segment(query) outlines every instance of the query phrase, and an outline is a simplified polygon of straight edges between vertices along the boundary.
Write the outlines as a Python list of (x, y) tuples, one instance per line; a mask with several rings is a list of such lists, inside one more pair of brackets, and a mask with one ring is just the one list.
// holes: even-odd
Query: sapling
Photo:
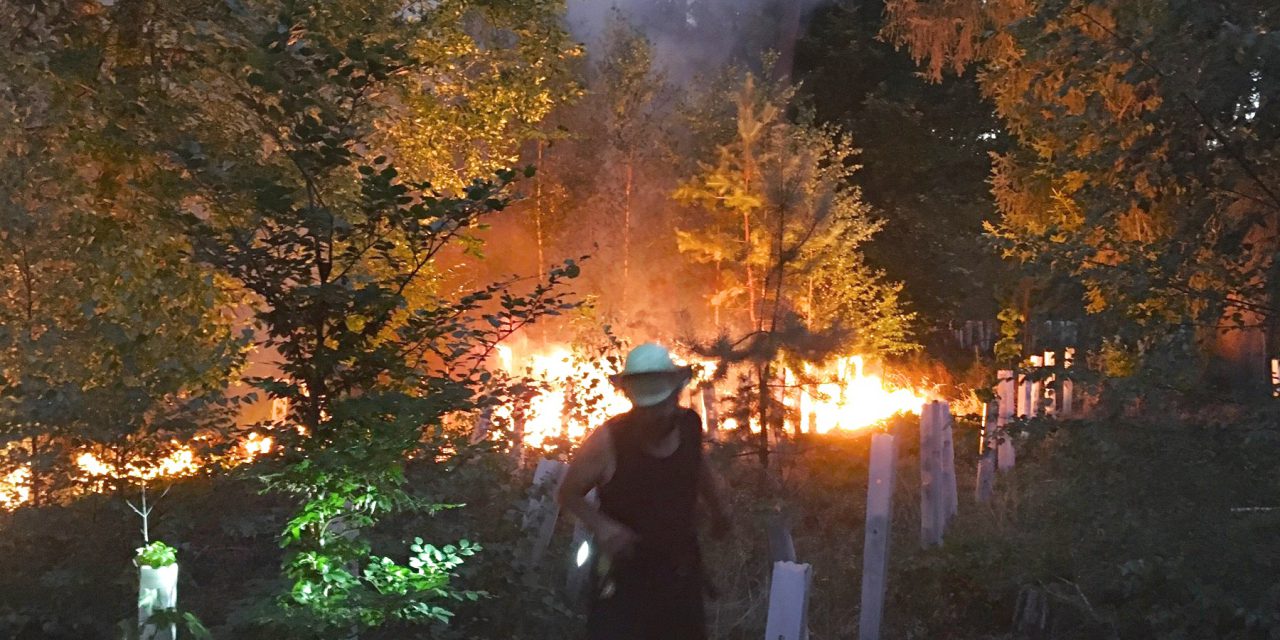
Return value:
[[(148, 504), (147, 495), (147, 488), (145, 482), (141, 486), (141, 493), (139, 505), (136, 505), (128, 501), (125, 503), (141, 518), (141, 529), (144, 545), (148, 545), (152, 542), (149, 537), (149, 518), (156, 504)], [(169, 487), (161, 494), (160, 499), (163, 499), (169, 493)], [(138, 552), (141, 553), (141, 547)]]
[[(175, 640), (177, 636), (176, 627), (172, 622), (157, 621), (154, 616), (158, 613), (171, 612), (176, 608), (178, 566), (176, 558), (176, 549), (162, 541), (150, 539), (150, 518), (156, 503), (148, 503), (145, 482), (141, 488), (141, 497), (138, 505), (128, 502), (128, 506), (142, 519), (141, 530), (144, 544), (136, 550), (134, 562), (139, 569), (138, 623), (140, 637), (149, 640)], [(167, 488), (160, 498), (168, 494)]]

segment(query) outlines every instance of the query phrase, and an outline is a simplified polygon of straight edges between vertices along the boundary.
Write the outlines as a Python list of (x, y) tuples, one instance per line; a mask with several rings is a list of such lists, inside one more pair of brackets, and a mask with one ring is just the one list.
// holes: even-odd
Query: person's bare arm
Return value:
[(579, 519), (591, 531), (602, 548), (612, 554), (626, 553), (637, 539), (637, 535), (628, 528), (605, 515), (587, 501), (586, 496), (591, 490), (604, 482), (614, 463), (611, 439), (607, 429), (602, 427), (591, 434), (575, 454), (557, 494), (560, 505)]

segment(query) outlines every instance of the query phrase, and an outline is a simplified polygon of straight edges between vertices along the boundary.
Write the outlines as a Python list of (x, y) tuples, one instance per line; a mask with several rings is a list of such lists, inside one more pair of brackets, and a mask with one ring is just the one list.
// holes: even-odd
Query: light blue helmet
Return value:
[(623, 372), (611, 377), (611, 381), (629, 398), (633, 405), (640, 407), (652, 406), (660, 403), (685, 386), (691, 378), (691, 367), (675, 365), (668, 350), (657, 343), (650, 342), (637, 346), (627, 355)]

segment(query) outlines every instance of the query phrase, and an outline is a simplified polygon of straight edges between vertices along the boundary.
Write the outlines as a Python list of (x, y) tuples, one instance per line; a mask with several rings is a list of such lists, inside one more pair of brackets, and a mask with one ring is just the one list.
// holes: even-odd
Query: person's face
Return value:
[(645, 420), (662, 421), (674, 415), (679, 403), (679, 390), (673, 390), (667, 398), (657, 404), (643, 407), (636, 406), (633, 410), (634, 414), (638, 417)]

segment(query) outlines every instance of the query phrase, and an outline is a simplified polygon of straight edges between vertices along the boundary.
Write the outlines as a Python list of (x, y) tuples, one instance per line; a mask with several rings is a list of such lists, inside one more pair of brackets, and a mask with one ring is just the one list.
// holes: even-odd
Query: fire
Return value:
[(141, 462), (133, 461), (125, 463), (122, 470), (118, 465), (102, 461), (93, 452), (82, 452), (75, 457), (76, 464), (85, 475), (94, 478), (118, 478), (123, 477), (141, 480), (151, 480), (161, 477), (181, 477), (194, 474), (200, 469), (200, 465), (195, 458), (195, 454), (190, 448), (183, 446), (172, 451), (158, 460)]
[(270, 436), (263, 436), (256, 432), (251, 432), (241, 444), (241, 449), (248, 460), (252, 460), (260, 456), (267, 455), (272, 451), (274, 444), (274, 439)]
[[(125, 478), (143, 481), (150, 481), (160, 478), (176, 478), (194, 475), (202, 468), (202, 463), (190, 447), (173, 441), (174, 448), (157, 459), (135, 457), (120, 465), (102, 460), (94, 451), (82, 450), (75, 454), (73, 459), (79, 480), (96, 482), (104, 480)], [(0, 510), (12, 510), (30, 502), (32, 474), (30, 465), (21, 465), (0, 478)], [(257, 440), (251, 439), (244, 443), (247, 451), (268, 452), (272, 445), (270, 436)]]
[(921, 406), (928, 400), (911, 389), (889, 387), (880, 376), (868, 375), (864, 372), (864, 360), (860, 355), (838, 359), (835, 368), (835, 381), (816, 385), (815, 394), (803, 388), (799, 398), (799, 409), (803, 430), (807, 432), (827, 433), (835, 429), (851, 430), (869, 427), (899, 413), (920, 414)]
[(11, 510), (26, 503), (30, 498), (30, 490), (31, 470), (29, 466), (23, 465), (9, 472), (0, 482), (0, 509)]
[[(608, 381), (609, 363), (583, 361), (565, 347), (555, 347), (544, 353), (529, 356), (522, 374), (542, 382), (546, 389), (532, 398), (523, 412), (523, 444), (534, 449), (543, 449), (552, 438), (566, 438), (576, 442), (611, 416), (629, 410), (630, 402)], [(811, 370), (806, 372), (805, 380), (819, 379), (828, 381), (799, 386), (794, 372), (783, 373), (788, 385), (796, 385), (793, 393), (785, 394), (782, 400), (793, 415), (799, 414), (801, 431), (821, 434), (836, 430), (852, 430), (870, 427), (898, 413), (918, 413), (926, 398), (911, 389), (891, 386), (879, 376), (865, 373), (863, 356), (850, 356), (838, 359), (832, 367), (816, 374)], [(502, 368), (512, 373), (513, 353), (508, 347), (499, 347), (498, 354)], [(737, 419), (727, 418), (720, 425), (725, 431), (740, 428)], [(510, 420), (514, 413), (510, 407), (495, 411), (495, 416)], [(711, 363), (698, 362), (697, 371), (711, 371)], [(751, 431), (759, 431), (758, 420), (750, 420)], [(694, 394), (695, 408), (701, 404), (701, 394)], [(697, 377), (694, 384), (705, 382), (705, 378)]]
[[(514, 416), (512, 408), (507, 407), (495, 412), (495, 417), (518, 421), (523, 418), (523, 441), (526, 446), (536, 449), (544, 448), (552, 438), (564, 438), (579, 441), (611, 416), (629, 410), (632, 404), (608, 381), (609, 367), (607, 362), (589, 362), (577, 357), (567, 348), (559, 347), (544, 353), (531, 356), (523, 374), (541, 383), (546, 389), (531, 399), (521, 416)], [(502, 366), (512, 373), (512, 354), (509, 348), (500, 345), (498, 352)]]
[[(579, 441), (610, 417), (631, 409), (631, 404), (608, 380), (615, 367), (608, 361), (584, 359), (566, 347), (557, 347), (525, 358), (523, 369), (516, 371), (512, 349), (500, 345), (496, 352), (501, 367), (510, 374), (524, 376), (539, 382), (540, 390), (521, 408), (508, 406), (494, 410), (493, 417), (523, 430), (523, 445), (532, 449), (545, 449), (556, 439)], [(879, 376), (866, 374), (862, 356), (839, 358), (831, 368), (816, 373), (808, 369), (803, 377), (784, 371), (784, 382), (790, 391), (782, 394), (781, 401), (790, 409), (789, 414), (799, 416), (801, 432), (825, 434), (833, 430), (851, 430), (869, 427), (898, 413), (918, 413), (926, 398), (911, 389), (892, 387)], [(73, 459), (80, 474), (86, 480), (124, 478), (145, 481), (194, 475), (204, 464), (190, 446), (174, 441), (168, 451), (156, 459), (135, 458), (122, 463), (107, 462), (92, 450), (80, 450)], [(32, 470), (26, 465), (13, 468), (0, 478), (0, 510), (12, 510), (30, 501)], [(271, 453), (277, 447), (273, 436), (252, 432), (237, 444), (236, 463), (243, 463)], [(694, 386), (710, 383), (705, 374), (713, 369), (712, 363), (696, 361)], [(730, 431), (741, 427), (734, 418), (725, 418), (719, 428)], [(693, 394), (694, 406), (702, 409), (704, 394)], [(751, 419), (748, 429), (759, 431), (758, 420)]]

